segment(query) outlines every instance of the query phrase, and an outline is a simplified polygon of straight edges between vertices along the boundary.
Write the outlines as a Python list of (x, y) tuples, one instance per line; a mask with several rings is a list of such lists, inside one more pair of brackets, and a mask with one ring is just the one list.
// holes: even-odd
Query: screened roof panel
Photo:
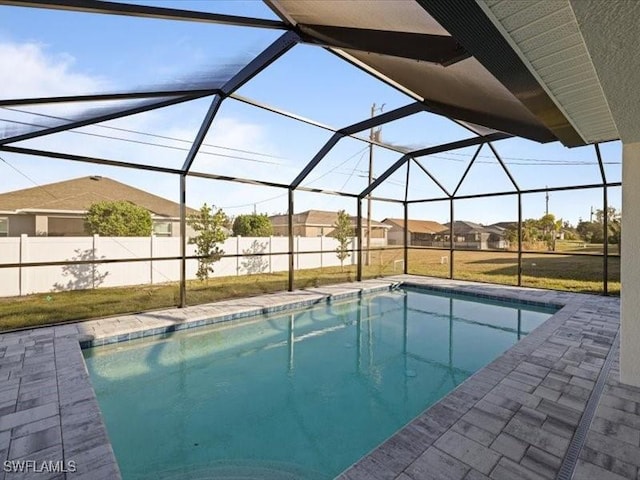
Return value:
[[(306, 187), (319, 188), (355, 194), (360, 194), (369, 184), (369, 144), (346, 136), (339, 141), (316, 168), (312, 171), (301, 185)], [(373, 150), (373, 179), (377, 178), (403, 155), (374, 145)]]
[(487, 145), (484, 145), (475, 161), (473, 161), (455, 196), (468, 195), (472, 195), (496, 192), (507, 192), (511, 191), (516, 192), (516, 188), (513, 184), (493, 153)]
[(339, 129), (371, 117), (371, 110), (374, 102), (378, 108), (384, 103), (384, 111), (389, 111), (413, 102), (413, 99), (380, 81), (322, 48), (316, 46), (298, 45), (280, 58), (268, 68), (261, 72), (252, 80), (239, 89), (239, 94), (332, 126)]
[(407, 200), (419, 200), (439, 198), (448, 198), (447, 194), (442, 190), (424, 170), (421, 166), (414, 161), (411, 161), (408, 193)]
[(0, 109), (1, 118), (4, 123), (3, 129), (0, 133), (0, 138), (6, 140), (36, 133), (43, 133), (50, 129), (65, 128), (81, 122), (86, 122), (92, 119), (105, 118), (109, 116), (121, 114), (139, 109), (145, 109), (179, 101), (180, 96), (169, 96), (165, 97), (140, 99), (97, 101), (93, 102), (77, 102), (22, 106), (16, 107), (4, 107)]
[[(404, 201), (406, 189), (407, 171), (407, 162), (405, 165), (395, 171), (371, 193), (373, 197), (377, 197)], [(364, 173), (368, 176), (368, 169)], [(400, 158), (400, 156), (396, 156), (396, 160)]]
[(383, 125), (375, 130), (380, 131), (379, 136), (383, 142), (399, 147), (408, 151), (412, 151), (456, 141), (467, 138), (473, 137), (473, 133), (445, 117), (424, 112), (420, 112)]
[[(18, 142), (10, 146), (45, 150), (70, 154), (165, 167), (176, 169), (181, 169), (184, 161), (212, 100), (212, 96), (126, 117)], [(224, 152), (232, 155), (238, 152)]]
[[(313, 126), (228, 98), (222, 104), (205, 139), (205, 144), (196, 156), (191, 170), (205, 173), (290, 184), (331, 136), (332, 132)], [(236, 149), (233, 158), (229, 158), (229, 151), (224, 149)], [(212, 144), (223, 149), (211, 147)]]
[[(2, 7), (3, 22), (11, 26), (11, 40), (3, 42), (3, 47), (9, 50), (10, 55), (5, 55), (16, 64), (4, 65), (2, 98), (15, 98), (124, 92), (183, 87), (194, 88), (215, 88), (226, 81), (281, 35), (282, 31), (202, 23), (113, 15), (102, 15), (71, 11), (12, 7)], [(37, 31), (37, 44), (33, 41)], [(23, 81), (27, 73), (29, 81)]]
[[(580, 185), (601, 184), (602, 180), (594, 146), (587, 146), (575, 148), (566, 148), (561, 143), (541, 144), (518, 138), (513, 138), (495, 142), (495, 148), (521, 189), (532, 189), (550, 187), (560, 187), (574, 185)], [(620, 161), (619, 157), (610, 161)], [(488, 153), (483, 149), (482, 156)]]
[(416, 158), (416, 161), (421, 164), (451, 195), (460, 181), (464, 172), (478, 148), (477, 146), (469, 147)]

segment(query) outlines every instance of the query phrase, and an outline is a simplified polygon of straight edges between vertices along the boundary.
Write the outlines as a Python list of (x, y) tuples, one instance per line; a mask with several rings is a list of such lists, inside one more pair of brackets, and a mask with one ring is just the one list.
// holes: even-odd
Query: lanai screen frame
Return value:
[[(608, 296), (608, 217), (604, 215), (603, 224), (604, 242), (603, 253), (575, 254), (564, 252), (526, 251), (522, 249), (522, 194), (601, 188), (603, 212), (608, 211), (608, 188), (622, 186), (621, 182), (608, 182), (598, 143), (593, 145), (601, 176), (601, 183), (560, 187), (529, 189), (520, 188), (492, 142), (514, 137), (509, 134), (496, 131), (483, 135), (469, 126), (445, 115), (441, 110), (419, 100), (409, 104), (339, 129), (331, 127), (238, 95), (236, 91), (292, 48), (301, 43), (314, 43), (304, 39), (290, 26), (280, 21), (140, 5), (104, 2), (88, 4), (74, 0), (37, 1), (0, 0), (0, 4), (71, 10), (100, 14), (109, 14), (285, 30), (283, 34), (230, 79), (218, 88), (200, 89), (149, 90), (76, 96), (48, 97), (0, 100), (0, 107), (58, 103), (159, 98), (158, 102), (138, 108), (131, 108), (21, 135), (0, 139), (0, 151), (41, 157), (163, 173), (180, 176), (180, 256), (99, 260), (43, 262), (1, 264), (0, 269), (33, 267), (180, 260), (180, 292), (179, 307), (187, 306), (186, 260), (198, 260), (204, 257), (186, 254), (186, 209), (187, 177), (193, 177), (285, 189), (288, 193), (288, 251), (283, 253), (257, 253), (250, 256), (288, 255), (288, 291), (295, 289), (294, 257), (297, 253), (294, 248), (294, 227), (293, 223), (295, 190), (353, 198), (357, 205), (357, 247), (350, 250), (357, 258), (356, 282), (363, 280), (363, 253), (386, 248), (363, 248), (362, 202), (366, 199), (403, 204), (404, 216), (403, 267), (405, 275), (409, 270), (409, 249), (449, 250), (449, 278), (454, 279), (454, 256), (456, 249), (454, 239), (454, 200), (517, 195), (518, 213), (517, 285), (522, 286), (522, 253), (603, 256), (603, 294)], [(334, 133), (290, 184), (227, 176), (190, 170), (194, 161), (223, 101), (227, 97)], [(213, 99), (180, 169), (11, 146), (15, 142), (90, 125), (205, 97)], [(358, 194), (307, 187), (300, 184), (341, 139), (345, 136), (401, 154), (400, 158), (372, 183)], [(426, 112), (445, 117), (471, 132), (473, 136), (457, 141), (413, 151), (359, 136), (355, 134), (419, 113)], [(444, 200), (450, 203), (449, 249), (409, 246), (408, 205)], [(484, 144), (489, 147), (512, 184), (514, 191), (459, 196), (458, 191)], [(475, 145), (479, 146), (454, 191), (449, 193), (420, 162), (420, 157), (446, 152)], [(409, 169), (413, 165), (422, 170), (443, 192), (443, 197), (408, 200)], [(408, 168), (404, 200), (374, 197), (373, 191), (405, 164)], [(222, 255), (228, 258), (246, 257), (239, 253)], [(305, 254), (329, 253), (325, 251), (304, 251)]]

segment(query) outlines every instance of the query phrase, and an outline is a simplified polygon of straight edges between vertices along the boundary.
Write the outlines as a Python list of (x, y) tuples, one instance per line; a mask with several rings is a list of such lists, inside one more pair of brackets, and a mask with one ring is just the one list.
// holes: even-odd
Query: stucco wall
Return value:
[(621, 382), (640, 387), (640, 143), (623, 145), (623, 166), (622, 211), (624, 215), (622, 232), (621, 267), (621, 356), (620, 360), (621, 374)]

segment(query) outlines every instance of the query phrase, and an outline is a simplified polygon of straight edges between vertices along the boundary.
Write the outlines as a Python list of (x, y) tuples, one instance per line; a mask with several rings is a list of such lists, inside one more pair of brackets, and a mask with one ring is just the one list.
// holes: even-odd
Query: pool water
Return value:
[(478, 299), (468, 296), (427, 293), (409, 288), (344, 302), (325, 304), (304, 310), (183, 331), (163, 337), (157, 337), (84, 350), (85, 357), (110, 438), (124, 479), (332, 479), (549, 317), (555, 310)]

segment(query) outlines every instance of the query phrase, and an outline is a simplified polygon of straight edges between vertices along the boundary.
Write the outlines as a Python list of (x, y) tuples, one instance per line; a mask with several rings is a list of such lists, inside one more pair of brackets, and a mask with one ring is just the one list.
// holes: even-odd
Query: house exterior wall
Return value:
[(622, 210), (624, 214), (624, 226), (622, 230), (621, 249), (621, 293), (620, 376), (623, 383), (640, 386), (640, 318), (638, 314), (640, 310), (640, 257), (638, 253), (640, 249), (640, 143), (623, 144), (622, 175)]
[(48, 236), (48, 217), (43, 215), (35, 215), (35, 236)]
[(8, 237), (18, 237), (24, 234), (31, 236), (35, 236), (36, 232), (35, 215), (17, 215), (0, 215), (1, 216), (8, 219)]
[[(89, 234), (85, 229), (84, 224), (84, 216), (80, 215), (54, 215), (16, 214), (0, 215), (1, 218), (8, 218), (8, 237), (18, 237), (24, 234), (30, 236), (85, 236)], [(176, 237), (180, 237), (180, 222), (175, 220), (164, 220), (154, 219), (154, 222), (170, 223), (170, 228), (171, 234), (166, 236)], [(193, 236), (194, 232), (192, 228), (187, 225), (187, 236)]]
[[(404, 245), (404, 229), (399, 227), (395, 226), (388, 230), (387, 234), (388, 244), (391, 245)], [(410, 242), (411, 245), (411, 239)]]
[[(288, 236), (288, 226), (285, 224), (281, 224), (279, 225), (273, 225), (273, 232), (274, 236)], [(293, 232), (294, 236), (304, 236), (302, 237), (311, 236), (320, 236), (318, 235), (306, 235), (307, 227), (299, 225), (294, 225)]]

